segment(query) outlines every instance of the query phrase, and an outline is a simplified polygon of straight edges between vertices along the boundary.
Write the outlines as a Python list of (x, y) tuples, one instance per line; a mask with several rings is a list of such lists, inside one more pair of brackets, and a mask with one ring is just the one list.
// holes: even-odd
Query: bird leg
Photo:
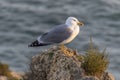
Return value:
[(60, 44), (59, 47), (61, 50), (65, 48), (64, 44)]
[(68, 57), (72, 57), (74, 54), (74, 52), (70, 49), (66, 47), (65, 47), (62, 43), (59, 47), (62, 52)]

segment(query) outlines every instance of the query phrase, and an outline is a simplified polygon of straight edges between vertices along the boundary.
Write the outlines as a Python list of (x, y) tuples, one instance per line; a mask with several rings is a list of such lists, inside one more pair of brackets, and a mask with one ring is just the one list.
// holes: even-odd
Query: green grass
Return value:
[(89, 49), (85, 52), (87, 53), (83, 56), (84, 58), (84, 62), (82, 64), (83, 69), (84, 68), (86, 75), (90, 75), (100, 77), (101, 76), (104, 71), (105, 73), (106, 68), (107, 69), (109, 62), (108, 55), (104, 49), (101, 53), (99, 50), (100, 49), (94, 48), (93, 47), (92, 39), (89, 46)]

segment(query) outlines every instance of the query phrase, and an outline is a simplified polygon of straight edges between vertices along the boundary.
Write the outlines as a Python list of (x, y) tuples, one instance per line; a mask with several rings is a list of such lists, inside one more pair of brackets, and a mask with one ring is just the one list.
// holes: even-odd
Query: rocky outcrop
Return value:
[(104, 75), (101, 76), (101, 80), (115, 80), (114, 76), (110, 73), (106, 72), (102, 74)]
[(9, 79), (5, 76), (0, 76), (0, 80), (7, 80)]
[(44, 52), (39, 55), (33, 57), (31, 65), (32, 74), (30, 75), (33, 75), (31, 80), (75, 80), (73, 79), (78, 80), (83, 77), (84, 73), (83, 75), (83, 69), (79, 67), (81, 67), (81, 63), (78, 61), (74, 60), (74, 57), (69, 57), (63, 54), (63, 52), (60, 52), (62, 51), (55, 49), (51, 49), (53, 50), (50, 50), (46, 52)]
[(22, 74), (15, 72), (14, 72), (10, 70), (8, 65), (4, 63), (1, 63), (0, 61), (0, 80), (19, 80), (23, 79), (22, 76)]
[(97, 76), (89, 76), (85, 74), (85, 70), (81, 67), (82, 62), (77, 57), (77, 52), (72, 50), (65, 47), (63, 48), (64, 47), (58, 48), (60, 47), (55, 47), (50, 49), (40, 53), (40, 54), (33, 57), (30, 65), (30, 72), (25, 76), (26, 78), (26, 80), (116, 80), (113, 78), (111, 78), (111, 75), (105, 74), (102, 75), (104, 76), (101, 76), (101, 79), (96, 77)]
[(1, 75), (0, 76), (0, 80), (23, 80), (22, 76), (24, 75), (22, 74), (20, 74), (16, 72), (12, 72), (11, 70), (11, 75), (9, 76), (3, 75), (5, 76)]

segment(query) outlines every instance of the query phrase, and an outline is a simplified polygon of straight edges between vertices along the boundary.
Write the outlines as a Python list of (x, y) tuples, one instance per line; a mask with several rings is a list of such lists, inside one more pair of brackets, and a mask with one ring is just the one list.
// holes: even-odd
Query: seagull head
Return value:
[(78, 26), (83, 26), (84, 24), (76, 18), (74, 17), (68, 17), (65, 24), (71, 26), (71, 25)]

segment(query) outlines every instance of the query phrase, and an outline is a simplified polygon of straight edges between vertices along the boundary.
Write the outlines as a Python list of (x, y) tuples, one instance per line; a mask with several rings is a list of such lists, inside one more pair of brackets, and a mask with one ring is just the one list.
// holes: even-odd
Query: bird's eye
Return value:
[(74, 18), (73, 21), (76, 21)]

